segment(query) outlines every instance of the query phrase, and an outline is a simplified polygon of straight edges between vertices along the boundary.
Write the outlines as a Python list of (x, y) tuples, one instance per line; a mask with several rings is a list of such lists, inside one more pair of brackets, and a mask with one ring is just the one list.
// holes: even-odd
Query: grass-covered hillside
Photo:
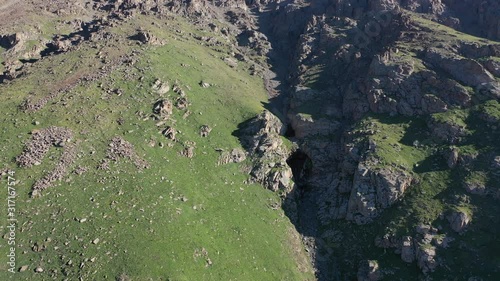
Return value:
[[(15, 274), (8, 272), (9, 266), (3, 261), (0, 266), (0, 280), (127, 280), (311, 280), (313, 275), (298, 235), (283, 212), (272, 207), (280, 200), (277, 195), (256, 184), (246, 184), (248, 162), (217, 165), (222, 152), (241, 147), (239, 140), (233, 134), (239, 124), (261, 112), (266, 95), (261, 78), (247, 74), (251, 64), (244, 62), (233, 65), (224, 60), (232, 50), (225, 44), (208, 47), (195, 38), (209, 32), (194, 27), (179, 17), (162, 18), (138, 16), (132, 20), (106, 27), (101, 39), (86, 41), (69, 51), (48, 56), (27, 67), (25, 75), (0, 85), (1, 124), (0, 141), (0, 167), (3, 171), (1, 201), (7, 202), (7, 183), (15, 181), (16, 257)], [(68, 129), (72, 136), (50, 146), (44, 157), (25, 168), (18, 159), (33, 141), (40, 141), (52, 126)], [(140, 28), (157, 37), (161, 44), (143, 44), (133, 38)], [(42, 190), (33, 193), (33, 186), (56, 169), (61, 172)], [(172, 105), (171, 112), (154, 112), (154, 104), (161, 100)], [(204, 124), (211, 128), (207, 137), (201, 137), (200, 130)], [(7, 244), (2, 242), (1, 251), (4, 258), (8, 252)], [(74, 153), (65, 161), (59, 162), (69, 149)], [(3, 207), (1, 213), (3, 218), (7, 218), (7, 208)], [(2, 219), (2, 235), (8, 231)], [(173, 129), (175, 135), (164, 133), (168, 128)], [(14, 174), (8, 181), (7, 173)]]

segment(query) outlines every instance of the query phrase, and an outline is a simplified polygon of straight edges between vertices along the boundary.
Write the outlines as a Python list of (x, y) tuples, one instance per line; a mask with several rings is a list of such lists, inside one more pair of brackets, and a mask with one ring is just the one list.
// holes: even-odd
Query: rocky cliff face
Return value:
[[(454, 169), (458, 174), (479, 164), (478, 154), (462, 156), (458, 149), (445, 146), (462, 145), (475, 139), (473, 130), (482, 130), (473, 120), (486, 117), (481, 111), (483, 102), (498, 100), (500, 93), (498, 89), (498, 43), (464, 35), (461, 31), (491, 39), (498, 38), (496, 10), (490, 11), (480, 8), (479, 2), (437, 1), (337, 1), (288, 1), (248, 2), (250, 6), (265, 12), (262, 16), (267, 25), (261, 29), (272, 45), (271, 54), (288, 56), (287, 105), (284, 110), (289, 127), (288, 134), (310, 161), (310, 170), (300, 180), (314, 196), (318, 221), (329, 230), (339, 219), (370, 228), (393, 229), (399, 219), (409, 228), (411, 219), (395, 210), (409, 207), (419, 192), (426, 193), (441, 185), (425, 178), (436, 173), (441, 164), (432, 159), (443, 159), (445, 169)], [(474, 220), (473, 212), (444, 212), (454, 205), (471, 207), (471, 201), (457, 201), (450, 196), (431, 207), (421, 206), (419, 221), (433, 229), (427, 232), (419, 228), (377, 244), (395, 248), (403, 262), (417, 264), (423, 274), (430, 276), (444, 264), (439, 256), (441, 249), (449, 246), (456, 232), (462, 233)], [(370, 272), (376, 271), (374, 264), (363, 264), (357, 280), (370, 280)], [(486, 196), (482, 184), (467, 184), (465, 190)], [(431, 220), (448, 225), (449, 229), (437, 231)], [(498, 6), (498, 1), (484, 1), (483, 5)], [(301, 211), (300, 196), (294, 196)], [(350, 253), (346, 258), (366, 255)], [(487, 153), (497, 154), (499, 146), (495, 148)], [(333, 278), (319, 273), (319, 279)], [(462, 189), (462, 184), (449, 183)], [(493, 144), (484, 142), (485, 149)], [(453, 193), (450, 186), (445, 193)], [(327, 247), (316, 251), (329, 251)]]

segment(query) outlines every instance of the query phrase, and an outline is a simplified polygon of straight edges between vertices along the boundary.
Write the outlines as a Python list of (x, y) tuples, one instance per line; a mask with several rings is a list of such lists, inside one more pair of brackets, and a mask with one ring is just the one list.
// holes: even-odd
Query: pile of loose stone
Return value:
[(64, 147), (64, 150), (60, 160), (56, 165), (55, 168), (43, 177), (35, 182), (33, 186), (33, 191), (32, 196), (38, 196), (42, 190), (44, 190), (52, 186), (54, 182), (60, 180), (68, 173), (68, 169), (75, 160), (76, 156), (77, 145), (74, 143), (70, 143), (73, 137), (72, 131), (66, 128), (52, 126), (45, 129), (33, 131), (31, 140), (26, 144), (22, 154), (17, 157), (16, 160), (17, 164), (21, 167), (31, 167), (35, 165), (39, 165), (52, 146), (60, 147)]
[(99, 166), (99, 169), (108, 170), (110, 161), (116, 162), (120, 159), (125, 158), (130, 159), (139, 170), (146, 169), (150, 167), (149, 163), (145, 160), (141, 158), (135, 153), (134, 146), (129, 142), (118, 136), (112, 139), (109, 145), (108, 149), (106, 153), (106, 158), (102, 160)]
[(32, 139), (26, 144), (24, 149), (21, 155), (19, 155), (16, 159), (17, 164), (21, 167), (31, 167), (35, 165), (40, 165), (42, 160), (52, 146), (64, 147), (65, 143), (71, 141), (73, 134), (70, 129), (59, 127), (52, 126), (45, 129), (39, 130), (34, 130), (32, 133)]

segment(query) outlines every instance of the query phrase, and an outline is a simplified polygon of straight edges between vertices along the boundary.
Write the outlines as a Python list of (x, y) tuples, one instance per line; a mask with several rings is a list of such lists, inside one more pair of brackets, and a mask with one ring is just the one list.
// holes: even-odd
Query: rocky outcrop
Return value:
[(154, 83), (151, 88), (154, 92), (160, 95), (163, 95), (169, 92), (171, 87), (170, 86), (168, 82), (161, 81), (160, 79), (156, 79)]
[(500, 61), (490, 60), (492, 59), (485, 61), (483, 64), (486, 69), (495, 76), (500, 77)]
[(382, 210), (389, 207), (402, 198), (406, 190), (412, 183), (414, 179), (408, 172), (386, 168), (369, 168), (362, 163), (360, 163), (355, 173), (351, 192), (349, 200), (346, 219), (355, 221), (358, 224), (363, 224), (371, 222), (374, 218), (378, 216)]
[(447, 0), (449, 1), (444, 1), (456, 18), (459, 19), (460, 24), (458, 28), (459, 30), (479, 36), (496, 40), (500, 39), (500, 3), (495, 0), (476, 1), (472, 0), (459, 1), (455, 0)]
[(162, 40), (156, 37), (152, 32), (143, 30), (139, 30), (137, 34), (133, 38), (137, 40), (143, 44), (155, 45), (159, 45), (159, 46), (167, 44), (165, 40)]
[(200, 128), (200, 135), (203, 137), (208, 137), (208, 136), (212, 130), (212, 128), (207, 125), (202, 125)]
[(290, 117), (290, 123), (293, 128), (295, 133), (295, 137), (300, 138), (308, 137), (316, 135), (329, 135), (333, 134), (339, 130), (340, 124), (339, 122), (333, 121), (326, 118), (318, 118), (316, 119), (309, 115), (300, 113), (294, 115)]
[(464, 187), (467, 192), (471, 194), (481, 195), (485, 195), (487, 193), (487, 189), (484, 183), (480, 182), (472, 181), (467, 181), (464, 183)]
[(173, 105), (171, 101), (164, 99), (156, 102), (153, 106), (153, 113), (157, 114), (162, 115), (165, 117), (167, 117), (171, 115), (173, 111)]
[(432, 135), (438, 138), (451, 144), (457, 143), (464, 137), (468, 134), (468, 132), (463, 124), (458, 123), (453, 120), (440, 120), (432, 118), (427, 122)]
[(459, 150), (455, 147), (453, 147), (449, 152), (447, 159), (447, 164), (450, 169), (455, 168), (458, 162), (459, 158)]
[(426, 51), (426, 59), (431, 63), (447, 72), (455, 79), (469, 86), (476, 87), (484, 83), (491, 83), (495, 81), (494, 76), (485, 69), (481, 64), (474, 60), (450, 54), (447, 54), (435, 48), (432, 48)]
[(438, 264), (436, 260), (436, 247), (426, 244), (422, 244), (417, 246), (416, 256), (417, 264), (424, 274), (426, 274), (435, 270)]
[(218, 161), (218, 165), (224, 165), (230, 163), (238, 163), (243, 162), (246, 158), (246, 154), (243, 150), (236, 148), (228, 152), (226, 151), (222, 151)]
[(471, 217), (466, 213), (462, 211), (453, 211), (450, 215), (446, 216), (450, 224), (450, 227), (455, 231), (459, 233), (463, 232), (469, 224), (471, 221)]
[(447, 248), (454, 239), (446, 235), (438, 233), (438, 229), (430, 225), (420, 224), (416, 226), (415, 233), (413, 236), (404, 236), (399, 239), (394, 235), (387, 234), (382, 237), (378, 237), (375, 241), (376, 246), (384, 248), (395, 248), (395, 253), (400, 254), (403, 261), (409, 263), (416, 262), (418, 266), (422, 271), (426, 275), (436, 269), (439, 264), (436, 254), (437, 248)]
[(162, 131), (162, 135), (166, 137), (167, 139), (175, 141), (176, 139), (177, 130), (174, 128), (170, 126), (168, 126)]
[(238, 40), (239, 46), (247, 47), (251, 50), (256, 52), (259, 55), (263, 56), (268, 54), (272, 48), (269, 42), (267, 37), (262, 33), (258, 31), (254, 30), (247, 29), (238, 35)]
[(6, 49), (16, 48), (19, 49), (23, 45), (26, 40), (26, 35), (22, 33), (13, 33), (15, 34), (5, 35), (0, 35), (0, 46)]
[(253, 167), (250, 172), (251, 179), (262, 184), (267, 188), (274, 191), (281, 191), (286, 194), (292, 191), (293, 187), (292, 176), (292, 172), (286, 161), (290, 153), (284, 146), (281, 136), (285, 131), (285, 127), (277, 117), (268, 111), (264, 111), (245, 125), (239, 132), (240, 138), (244, 146), (254, 161)]

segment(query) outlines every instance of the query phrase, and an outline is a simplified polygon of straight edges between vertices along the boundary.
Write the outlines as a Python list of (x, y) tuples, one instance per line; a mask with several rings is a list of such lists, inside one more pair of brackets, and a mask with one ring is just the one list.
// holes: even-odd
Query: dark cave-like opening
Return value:
[(293, 178), (298, 188), (302, 190), (305, 189), (305, 184), (311, 165), (311, 161), (309, 157), (302, 151), (299, 149), (294, 151), (287, 160), (287, 164), (291, 167)]
[(295, 131), (291, 125), (289, 124), (286, 129), (284, 136), (287, 138), (291, 138), (295, 137)]

